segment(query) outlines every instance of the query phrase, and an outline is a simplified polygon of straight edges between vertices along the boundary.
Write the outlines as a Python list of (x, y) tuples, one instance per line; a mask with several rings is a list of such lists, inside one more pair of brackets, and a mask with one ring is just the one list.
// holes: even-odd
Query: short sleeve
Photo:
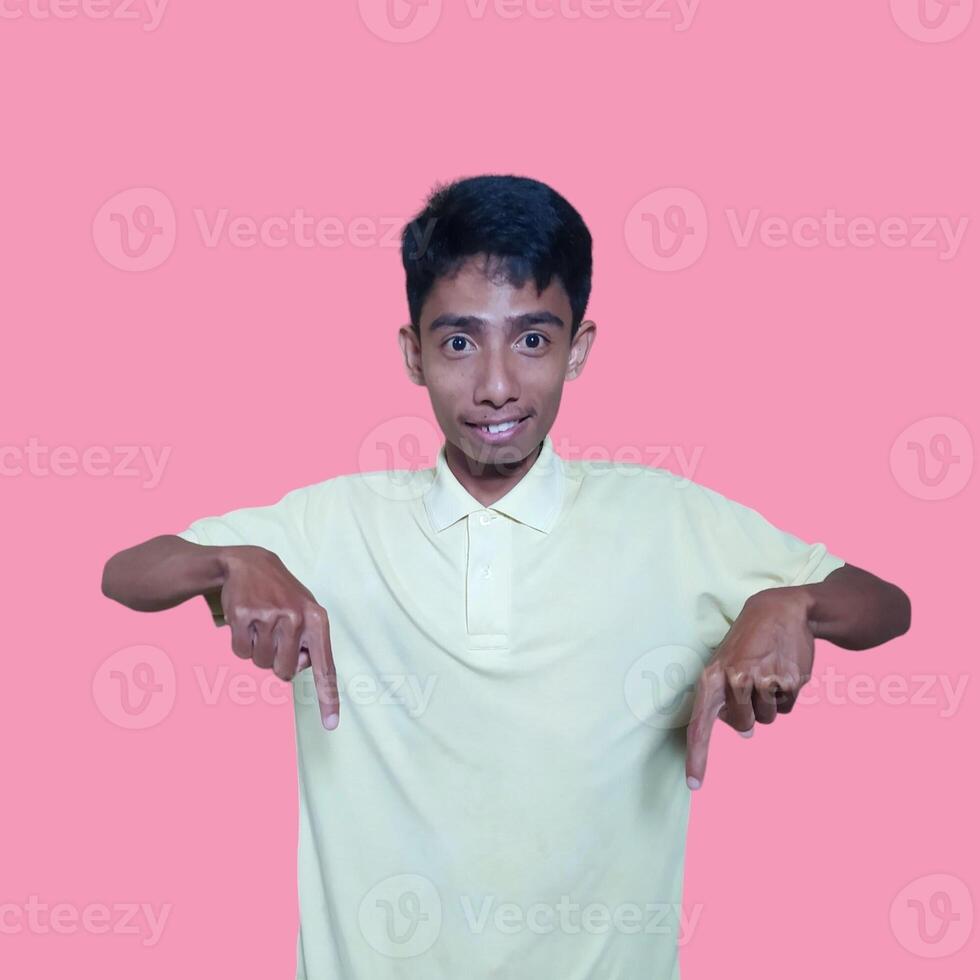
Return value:
[[(273, 504), (240, 508), (220, 515), (199, 518), (177, 533), (178, 537), (195, 544), (224, 547), (249, 545), (262, 547), (276, 554), (291, 572), (302, 580), (302, 574), (315, 543), (310, 538), (310, 523), (308, 519), (308, 508), (316, 487), (305, 487), (289, 492)], [(205, 596), (215, 625), (220, 626), (226, 625), (219, 594), (213, 593)]]
[(689, 484), (686, 490), (690, 538), (696, 551), (695, 566), (700, 577), (699, 588), (702, 600), (715, 607), (729, 625), (738, 615), (746, 600), (756, 593), (768, 588), (813, 584), (824, 580), (831, 572), (845, 564), (845, 560), (830, 552), (824, 543), (807, 541), (774, 525), (757, 510), (730, 499), (715, 491), (697, 484)]

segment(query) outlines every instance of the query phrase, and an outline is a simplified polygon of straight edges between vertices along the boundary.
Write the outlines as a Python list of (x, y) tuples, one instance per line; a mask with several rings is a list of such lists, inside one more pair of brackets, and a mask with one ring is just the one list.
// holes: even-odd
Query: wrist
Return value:
[(212, 587), (218, 589), (222, 587), (236, 567), (248, 558), (248, 553), (253, 553), (257, 550), (256, 546), (246, 545), (238, 545), (236, 546), (218, 546), (213, 549)]
[(755, 606), (762, 606), (799, 619), (812, 629), (812, 624), (811, 620), (816, 606), (816, 599), (808, 586), (787, 586), (768, 588), (763, 590), (750, 597), (749, 601)]

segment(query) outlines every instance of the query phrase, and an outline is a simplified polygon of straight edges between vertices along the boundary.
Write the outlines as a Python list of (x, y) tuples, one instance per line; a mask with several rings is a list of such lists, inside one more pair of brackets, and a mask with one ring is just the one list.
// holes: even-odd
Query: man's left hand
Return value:
[(765, 590), (750, 597), (699, 677), (687, 733), (687, 774), (689, 787), (696, 790), (703, 782), (712, 727), (716, 717), (749, 738), (756, 721), (767, 725), (791, 710), (801, 688), (810, 679), (814, 655), (814, 636), (808, 623), (806, 591), (795, 586)]

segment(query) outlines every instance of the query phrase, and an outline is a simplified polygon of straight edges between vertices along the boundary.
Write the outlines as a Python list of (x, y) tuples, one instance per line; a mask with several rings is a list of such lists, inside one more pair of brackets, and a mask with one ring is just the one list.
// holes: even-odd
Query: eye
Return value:
[(458, 346), (453, 342), (460, 341), (466, 342), (470, 339), (464, 335), (453, 335), (444, 342), (443, 347), (452, 344), (451, 351), (459, 353), (465, 351), (465, 346)]
[(529, 348), (533, 350), (543, 350), (545, 346), (550, 343), (549, 339), (542, 334), (537, 332), (533, 332), (525, 335), (522, 339), (530, 341), (530, 340), (535, 339), (534, 343), (529, 344)]

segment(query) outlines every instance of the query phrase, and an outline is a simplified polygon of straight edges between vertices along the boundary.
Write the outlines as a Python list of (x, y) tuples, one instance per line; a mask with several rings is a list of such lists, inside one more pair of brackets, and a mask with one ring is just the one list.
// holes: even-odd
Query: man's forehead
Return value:
[(451, 273), (436, 279), (425, 303), (426, 311), (432, 315), (442, 312), (491, 316), (495, 309), (499, 317), (532, 313), (542, 307), (552, 308), (562, 319), (566, 319), (566, 309), (570, 306), (567, 294), (558, 276), (553, 276), (545, 288), (539, 292), (534, 276), (529, 274), (523, 281), (516, 281), (499, 263), (488, 265), (485, 259), (470, 259)]

